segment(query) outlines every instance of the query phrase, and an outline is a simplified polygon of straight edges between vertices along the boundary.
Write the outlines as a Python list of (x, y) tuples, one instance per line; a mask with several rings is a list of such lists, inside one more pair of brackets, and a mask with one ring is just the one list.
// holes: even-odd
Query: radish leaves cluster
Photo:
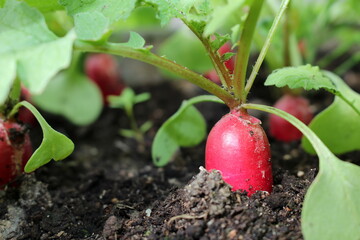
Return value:
[[(73, 57), (73, 61), (68, 69), (65, 70), (56, 75), (49, 83), (44, 91), (40, 94), (33, 96), (33, 100), (37, 106), (46, 111), (54, 114), (61, 115), (68, 119), (75, 124), (80, 125), (87, 125), (93, 122), (100, 115), (102, 108), (102, 100), (100, 91), (94, 83), (88, 79), (88, 78), (78, 67), (78, 57)], [(91, 95), (91, 98), (87, 97)]]
[(1, 83), (0, 92), (0, 104), (3, 104), (8, 95), (16, 75), (20, 77), (24, 85), (29, 89), (31, 93), (39, 93), (43, 91), (50, 80), (58, 71), (69, 66), (72, 55), (72, 46), (76, 37), (74, 32), (70, 31), (66, 36), (59, 38), (47, 28), (43, 15), (23, 2), (8, 0), (5, 4), (4, 8), (0, 8), (0, 66)]

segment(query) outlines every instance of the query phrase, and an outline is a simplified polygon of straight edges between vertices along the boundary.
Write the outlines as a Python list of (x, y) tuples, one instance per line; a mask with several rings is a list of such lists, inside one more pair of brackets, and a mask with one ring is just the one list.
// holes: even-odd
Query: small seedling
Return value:
[[(0, 188), (10, 183), (24, 172), (31, 172), (43, 165), (52, 160), (61, 160), (67, 157), (74, 149), (74, 145), (70, 139), (52, 129), (33, 105), (26, 101), (19, 102), (21, 91), (20, 83), (19, 79), (16, 79), (7, 99), (5, 103), (0, 108)], [(30, 112), (38, 121), (44, 133), (43, 140), (40, 146), (33, 152), (32, 149), (32, 145), (28, 129), (24, 126), (22, 122), (17, 120), (21, 107), (26, 107)]]
[(123, 90), (121, 95), (117, 96), (109, 96), (108, 99), (111, 108), (119, 108), (124, 110), (129, 120), (131, 128), (129, 129), (120, 129), (119, 133), (123, 136), (129, 138), (133, 138), (137, 140), (143, 147), (145, 144), (144, 134), (152, 127), (152, 123), (149, 121), (147, 121), (140, 126), (139, 127), (134, 114), (134, 106), (139, 103), (147, 101), (151, 98), (149, 93), (143, 93), (136, 95), (132, 89), (127, 87)]

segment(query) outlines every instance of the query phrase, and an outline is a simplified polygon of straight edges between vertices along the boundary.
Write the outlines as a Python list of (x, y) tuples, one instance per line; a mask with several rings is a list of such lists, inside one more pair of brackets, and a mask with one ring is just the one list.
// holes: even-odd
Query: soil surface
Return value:
[[(75, 152), (66, 160), (59, 162), (53, 162), (39, 169), (34, 173), (22, 176), (16, 181), (17, 187), (9, 187), (0, 193), (0, 239), (172, 239), (301, 239), (300, 218), (303, 199), (307, 189), (316, 175), (317, 158), (304, 153), (298, 142), (283, 144), (270, 139), (274, 174), (274, 189), (272, 194), (258, 192), (249, 198), (245, 193), (231, 191), (229, 186), (223, 182), (218, 172), (207, 172), (200, 166), (204, 166), (204, 143), (194, 148), (182, 149), (166, 167), (158, 168), (152, 164), (150, 152), (151, 142), (157, 130), (164, 121), (177, 110), (183, 99), (200, 92), (197, 88), (184, 94), (171, 83), (164, 83), (160, 85), (135, 90), (139, 92), (149, 91), (152, 95), (151, 101), (137, 105), (135, 114), (140, 124), (149, 119), (154, 123), (154, 127), (146, 134), (144, 144), (122, 137), (118, 133), (118, 128), (129, 128), (129, 122), (120, 109), (105, 109), (100, 118), (92, 126), (80, 127), (71, 125), (61, 118), (45, 114), (51, 125), (74, 140), (76, 147)], [(207, 120), (209, 129), (227, 110), (225, 106), (219, 104), (208, 103), (197, 105)], [(39, 144), (41, 131), (36, 127), (31, 130), (34, 145)], [(263, 97), (251, 101), (272, 104), (272, 99)], [(266, 120), (265, 115), (254, 113), (263, 120), (266, 130)], [(350, 154), (346, 158), (355, 159)]]

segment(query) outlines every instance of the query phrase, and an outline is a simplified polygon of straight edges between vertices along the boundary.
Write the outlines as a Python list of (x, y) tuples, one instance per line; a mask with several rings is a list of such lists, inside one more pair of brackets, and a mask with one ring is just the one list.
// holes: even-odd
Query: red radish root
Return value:
[[(274, 107), (282, 110), (287, 112), (291, 114), (300, 120), (307, 125), (310, 123), (313, 118), (313, 114), (310, 108), (308, 100), (300, 96), (295, 96), (286, 94), (278, 100), (274, 105)], [(300, 140), (303, 134), (295, 127), (287, 121), (273, 114), (270, 114), (269, 119), (269, 131), (271, 136), (280, 141), (288, 142), (293, 141)]]
[(0, 119), (0, 189), (5, 185), (13, 181), (17, 177), (23, 173), (25, 165), (31, 156), (32, 152), (32, 148), (29, 135), (23, 127), (17, 123), (9, 121), (4, 121)]
[(210, 132), (206, 143), (205, 164), (207, 171), (214, 169), (221, 171), (224, 181), (231, 185), (234, 191), (239, 189), (247, 191), (249, 196), (258, 191), (264, 191), (271, 192), (273, 183), (271, 161), (270, 163), (271, 156), (269, 143), (265, 133), (261, 125), (261, 121), (256, 118), (251, 116), (244, 110), (233, 110), (216, 123)]
[(104, 103), (108, 105), (107, 97), (110, 95), (120, 95), (122, 91), (125, 87), (121, 80), (120, 75), (118, 70), (118, 66), (115, 58), (110, 55), (106, 54), (93, 54), (88, 56), (85, 62), (85, 72), (88, 77), (98, 86), (102, 93)]

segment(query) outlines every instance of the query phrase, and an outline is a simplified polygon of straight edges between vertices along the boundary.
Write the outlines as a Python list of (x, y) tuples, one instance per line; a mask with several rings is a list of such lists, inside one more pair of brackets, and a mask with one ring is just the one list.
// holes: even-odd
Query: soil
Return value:
[[(303, 152), (298, 141), (286, 145), (270, 139), (273, 157), (274, 181), (274, 190), (270, 195), (265, 192), (259, 192), (249, 197), (243, 192), (232, 192), (227, 184), (223, 182), (219, 173), (215, 171), (210, 173), (204, 170), (204, 143), (194, 148), (181, 149), (172, 162), (162, 168), (157, 168), (152, 164), (150, 152), (151, 142), (156, 131), (165, 120), (178, 109), (182, 100), (201, 91), (194, 89), (189, 93), (183, 93), (172, 83), (167, 82), (159, 85), (136, 89), (137, 92), (149, 91), (152, 95), (151, 101), (137, 105), (135, 115), (140, 123), (150, 119), (155, 125), (146, 135), (144, 144), (122, 137), (118, 133), (118, 129), (129, 127), (129, 122), (120, 109), (105, 109), (100, 118), (92, 126), (82, 127), (73, 126), (63, 119), (49, 114), (45, 116), (54, 128), (66, 134), (75, 142), (76, 150), (66, 161), (52, 162), (33, 173), (21, 177), (16, 181), (17, 187), (9, 187), (0, 193), (0, 239), (175, 239), (301, 239), (300, 218), (303, 199), (307, 189), (316, 175), (317, 159)], [(223, 105), (207, 103), (197, 105), (207, 120), (209, 129), (228, 110)], [(41, 131), (36, 127), (31, 130), (34, 145), (39, 144)], [(261, 97), (252, 101), (270, 103), (274, 100)], [(260, 114), (260, 118), (266, 123), (265, 116)], [(351, 155), (347, 155), (347, 159), (354, 159)], [(321, 96), (311, 95), (316, 98)]]

